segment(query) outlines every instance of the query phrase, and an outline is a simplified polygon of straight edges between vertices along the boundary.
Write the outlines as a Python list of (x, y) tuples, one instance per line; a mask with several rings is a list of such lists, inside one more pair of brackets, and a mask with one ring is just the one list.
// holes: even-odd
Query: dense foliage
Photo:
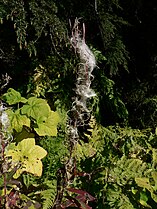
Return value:
[(157, 31), (156, 15), (157, 5), (151, 1), (147, 2), (139, 0), (134, 1), (108, 0), (83, 1), (61, 0), (0, 0), (0, 64), (1, 68), (0, 83), (0, 208), (10, 209), (15, 208), (31, 209), (40, 208), (47, 209), (51, 208), (56, 209), (74, 208), (87, 209), (134, 209), (157, 208), (157, 128), (156, 63), (156, 52), (157, 46), (156, 35)]

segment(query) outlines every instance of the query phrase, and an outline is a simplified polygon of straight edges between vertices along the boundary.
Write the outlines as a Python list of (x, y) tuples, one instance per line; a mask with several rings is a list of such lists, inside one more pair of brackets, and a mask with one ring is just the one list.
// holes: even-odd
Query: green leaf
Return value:
[(151, 206), (147, 204), (148, 198), (147, 194), (143, 191), (141, 192), (140, 193), (140, 204), (148, 208), (153, 208)]
[(157, 191), (157, 172), (155, 171), (151, 173), (152, 176), (155, 183), (155, 188)]
[(157, 203), (157, 196), (155, 192), (152, 192), (151, 195), (152, 199)]
[(148, 191), (153, 192), (153, 189), (150, 184), (149, 179), (150, 178), (135, 178), (135, 180), (138, 186), (144, 188), (146, 188)]
[(16, 130), (17, 132), (21, 132), (24, 125), (28, 127), (30, 127), (30, 120), (26, 115), (22, 115), (20, 114), (20, 110), (16, 110), (14, 113), (12, 110), (8, 110), (6, 111), (10, 120), (11, 126), (11, 128)]
[(140, 202), (139, 200), (140, 204), (147, 208), (153, 208), (151, 206), (147, 204), (144, 200), (140, 200)]
[(50, 112), (50, 108), (46, 101), (47, 100), (36, 98), (37, 97), (32, 97), (28, 99), (28, 104), (24, 105), (21, 109), (22, 114), (25, 114), (29, 117), (31, 117), (35, 119), (36, 120), (38, 120), (38, 118), (42, 118), (43, 120), (48, 117)]
[(40, 118), (39, 119), (37, 122), (38, 127), (36, 128), (34, 128), (34, 129), (39, 136), (56, 136), (57, 134), (57, 126), (60, 120), (60, 118), (57, 112), (51, 111), (49, 114), (48, 118), (44, 121)]
[(31, 173), (37, 176), (41, 176), (42, 174), (42, 164), (41, 159), (45, 157), (47, 154), (46, 150), (45, 150), (41, 147), (37, 145), (35, 145), (35, 139), (33, 138), (27, 138), (18, 143), (18, 145), (13, 149), (9, 149), (6, 154), (7, 156), (11, 156), (12, 158), (12, 162), (16, 164), (20, 164), (21, 165), (19, 169), (16, 172), (14, 176), (14, 178), (17, 178), (25, 171), (29, 173)]
[(7, 93), (4, 94), (2, 98), (4, 100), (10, 105), (12, 105), (20, 102), (24, 103), (28, 102), (26, 101), (28, 100), (23, 97), (21, 97), (21, 94), (17, 91), (12, 88), (9, 88), (7, 92)]

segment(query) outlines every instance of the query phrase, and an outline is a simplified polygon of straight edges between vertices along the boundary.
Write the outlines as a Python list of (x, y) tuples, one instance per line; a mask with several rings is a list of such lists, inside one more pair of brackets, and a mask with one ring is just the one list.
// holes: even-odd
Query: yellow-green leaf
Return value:
[(46, 101), (46, 100), (34, 97), (32, 97), (28, 99), (28, 103), (24, 105), (21, 109), (22, 114), (26, 114), (29, 117), (31, 117), (35, 119), (36, 120), (38, 120), (38, 118), (43, 117), (43, 119), (47, 118), (48, 117), (50, 112), (50, 108)]
[(20, 93), (12, 88), (9, 88), (7, 92), (7, 93), (4, 94), (2, 98), (4, 99), (2, 100), (4, 100), (10, 105), (12, 105), (20, 102), (25, 103), (27, 102), (27, 99), (23, 98), (25, 97), (22, 97)]
[(11, 128), (16, 130), (17, 132), (21, 132), (24, 124), (26, 126), (29, 127), (30, 127), (30, 119), (25, 115), (21, 115), (19, 110), (16, 110), (14, 113), (12, 110), (8, 110), (7, 113), (10, 120)]
[(145, 188), (149, 191), (152, 192), (153, 190), (152, 186), (150, 185), (149, 178), (135, 178), (135, 180), (138, 186), (144, 188)]
[(153, 192), (151, 192), (151, 196), (153, 200), (157, 203), (157, 196), (155, 191)]
[(157, 135), (157, 126), (155, 129), (155, 135)]
[(143, 200), (139, 200), (140, 204), (147, 208), (153, 208), (151, 206), (147, 204), (148, 203)]
[(157, 191), (157, 172), (155, 171), (151, 173), (154, 181), (155, 183), (155, 188)]
[(44, 119), (46, 120), (44, 121), (40, 118), (37, 122), (38, 127), (36, 128), (34, 128), (34, 129), (39, 136), (46, 136), (44, 135), (51, 136), (56, 136), (57, 134), (57, 126), (60, 120), (60, 118), (57, 112), (51, 111), (49, 114), (48, 118)]
[(37, 145), (35, 145), (35, 139), (33, 138), (26, 138), (28, 139), (24, 139), (20, 142), (19, 142), (17, 146), (14, 146), (14, 149), (9, 149), (6, 154), (7, 156), (11, 156), (12, 158), (12, 162), (16, 164), (20, 164), (20, 167), (16, 172), (14, 176), (14, 178), (17, 178), (25, 171), (29, 173), (31, 173), (37, 176), (41, 176), (42, 174), (42, 164), (41, 159), (45, 157), (47, 154), (46, 150), (45, 150), (41, 147)]

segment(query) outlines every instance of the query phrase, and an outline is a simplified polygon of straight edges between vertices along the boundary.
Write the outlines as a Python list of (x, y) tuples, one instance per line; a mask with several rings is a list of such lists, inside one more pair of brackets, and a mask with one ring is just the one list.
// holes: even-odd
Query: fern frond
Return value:
[(92, 116), (89, 122), (90, 129), (87, 129), (88, 133), (90, 132), (90, 134), (84, 133), (85, 137), (88, 139), (88, 143), (81, 141), (75, 146), (75, 151), (73, 153), (74, 156), (79, 160), (87, 158), (94, 156), (97, 152), (99, 152), (103, 150), (103, 145), (102, 141), (103, 137), (103, 130), (101, 126), (96, 125), (96, 121), (94, 117)]
[(55, 189), (46, 189), (48, 190), (41, 191), (40, 195), (41, 193), (41, 199), (43, 199), (43, 209), (50, 209), (52, 206), (54, 202), (56, 191)]

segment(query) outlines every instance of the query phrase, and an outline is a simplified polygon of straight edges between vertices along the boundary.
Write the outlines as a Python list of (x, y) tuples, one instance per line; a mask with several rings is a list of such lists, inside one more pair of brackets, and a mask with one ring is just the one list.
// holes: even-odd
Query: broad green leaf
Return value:
[(17, 178), (25, 171), (29, 173), (31, 173), (37, 176), (41, 176), (42, 174), (42, 164), (41, 159), (45, 157), (47, 154), (46, 150), (45, 150), (41, 147), (37, 145), (35, 145), (35, 139), (33, 138), (26, 138), (28, 139), (24, 139), (20, 142), (18, 144), (15, 149), (9, 149), (6, 154), (7, 156), (11, 156), (12, 158), (12, 162), (16, 164), (19, 164), (19, 162), (21, 166), (20, 167), (17, 171), (14, 176), (14, 178)]
[(157, 172), (155, 171), (151, 173), (154, 181), (155, 183), (155, 188), (157, 191)]
[(12, 105), (20, 102), (24, 103), (28, 102), (26, 101), (28, 100), (21, 96), (21, 94), (19, 92), (11, 88), (9, 88), (7, 92), (7, 93), (4, 94), (2, 98), (4, 99), (2, 100), (4, 100), (10, 105)]
[(29, 127), (30, 127), (30, 119), (25, 115), (21, 115), (19, 110), (17, 110), (14, 112), (11, 110), (7, 110), (7, 113), (10, 120), (11, 128), (16, 130), (17, 132), (21, 132), (24, 124), (26, 126)]
[(155, 194), (155, 190), (154, 192), (151, 192), (151, 196), (153, 200), (157, 203), (157, 194)]
[(148, 191), (152, 192), (153, 190), (153, 189), (150, 184), (149, 179), (150, 178), (135, 178), (135, 180), (138, 186), (144, 188), (146, 188)]
[(53, 112), (52, 110), (49, 114), (48, 118), (44, 121), (40, 119), (37, 122), (38, 127), (36, 128), (34, 128), (34, 129), (39, 136), (46, 136), (44, 135), (51, 136), (56, 136), (57, 134), (57, 124), (59, 123), (60, 119), (60, 118), (57, 112)]
[(29, 117), (31, 117), (35, 119), (36, 121), (37, 119), (42, 117), (43, 119), (43, 120), (48, 117), (50, 112), (50, 108), (46, 101), (47, 100), (36, 98), (37, 97), (32, 97), (28, 99), (28, 103), (24, 105), (21, 109), (22, 114), (25, 114)]
[(140, 199), (140, 201), (139, 201), (141, 205), (142, 205), (147, 208), (153, 208), (145, 202), (145, 201)]
[(148, 198), (147, 194), (143, 191), (141, 192), (140, 193), (140, 201), (139, 201), (141, 205), (142, 205), (148, 208), (153, 208), (151, 206), (147, 204)]

